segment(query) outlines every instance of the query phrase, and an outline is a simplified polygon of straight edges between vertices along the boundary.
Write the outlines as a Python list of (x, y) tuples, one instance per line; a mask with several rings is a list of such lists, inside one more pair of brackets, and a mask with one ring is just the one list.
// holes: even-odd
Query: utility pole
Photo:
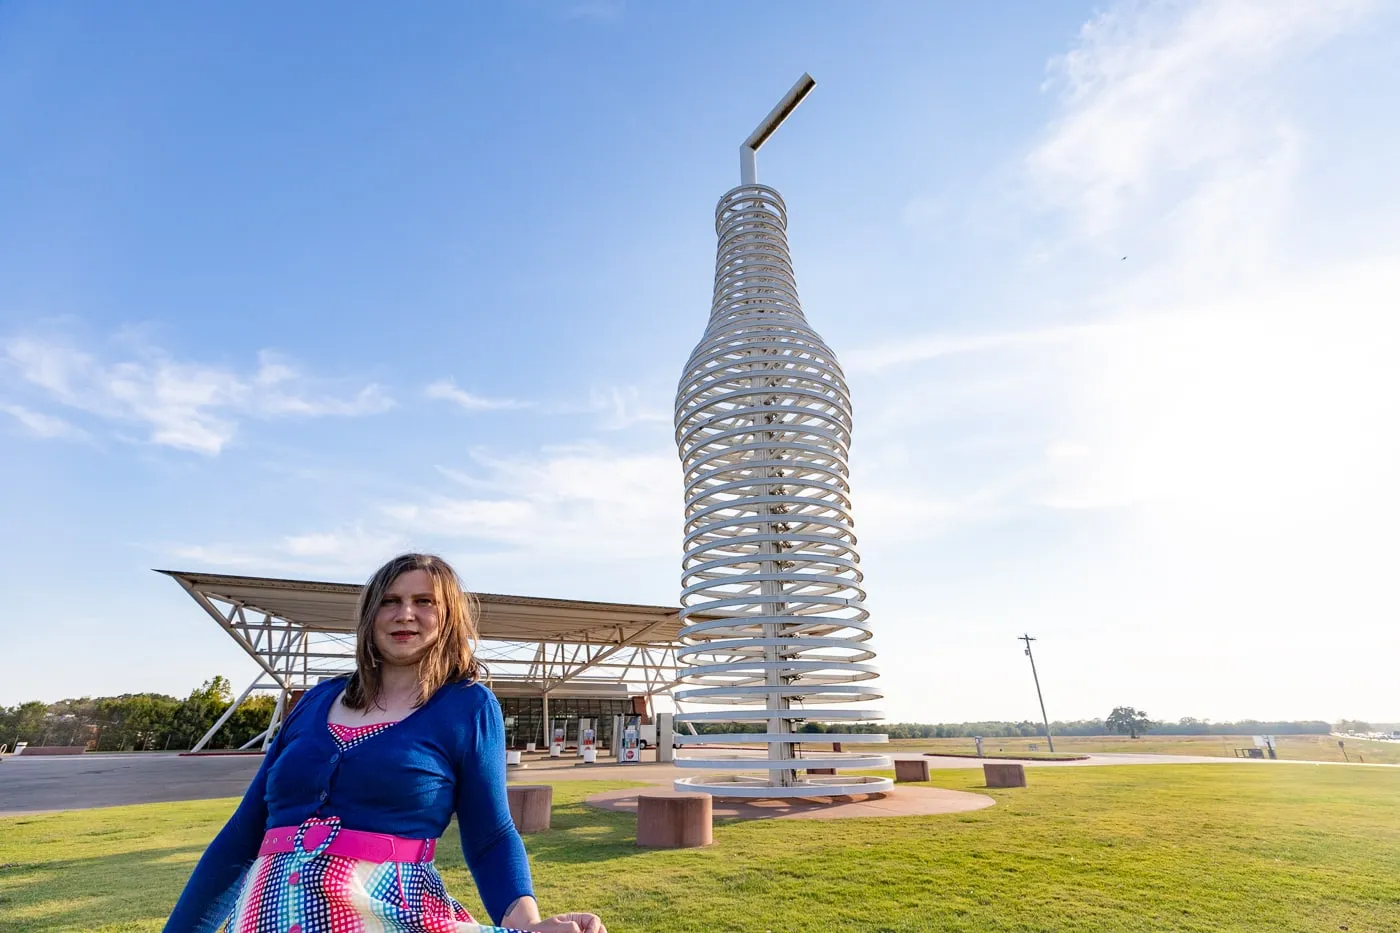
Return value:
[(1025, 642), (1025, 653), (1030, 661), (1045, 728), (1045, 732), (1050, 752), (1054, 753), (1053, 740), (1038, 679), (1030, 643), (1037, 639), (1025, 634), (1017, 639)]

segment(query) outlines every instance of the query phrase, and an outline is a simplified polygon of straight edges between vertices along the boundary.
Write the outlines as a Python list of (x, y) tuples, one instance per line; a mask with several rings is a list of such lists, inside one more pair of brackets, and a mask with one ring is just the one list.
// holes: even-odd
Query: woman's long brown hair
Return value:
[(358, 607), (356, 666), (343, 695), (343, 701), (350, 709), (369, 709), (378, 702), (382, 685), (378, 654), (374, 641), (374, 622), (388, 587), (402, 574), (416, 570), (425, 571), (433, 581), (434, 599), (440, 624), (439, 637), (419, 663), (418, 678), (421, 692), (414, 706), (420, 706), (445, 684), (457, 681), (477, 681), (483, 674), (482, 668), (475, 655), (477, 632), (473, 600), (465, 593), (458, 575), (446, 561), (435, 555), (409, 552), (390, 560), (374, 573), (361, 591)]

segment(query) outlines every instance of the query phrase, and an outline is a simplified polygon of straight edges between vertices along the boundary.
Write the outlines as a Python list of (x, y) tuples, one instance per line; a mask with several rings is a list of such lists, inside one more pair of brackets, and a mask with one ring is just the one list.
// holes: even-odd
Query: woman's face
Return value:
[(375, 646), (382, 663), (388, 665), (412, 665), (418, 663), (440, 636), (440, 622), (433, 581), (425, 570), (411, 570), (400, 575), (391, 583), (377, 610), (374, 625)]

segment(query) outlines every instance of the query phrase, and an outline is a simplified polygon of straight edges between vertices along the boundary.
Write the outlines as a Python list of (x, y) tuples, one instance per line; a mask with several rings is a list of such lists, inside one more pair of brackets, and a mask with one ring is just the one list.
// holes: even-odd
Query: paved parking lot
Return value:
[(203, 799), (241, 795), (260, 765), (262, 756), (190, 757), (162, 754), (92, 755), (29, 758), (8, 756), (0, 765), (0, 817), (27, 813), (145, 803)]

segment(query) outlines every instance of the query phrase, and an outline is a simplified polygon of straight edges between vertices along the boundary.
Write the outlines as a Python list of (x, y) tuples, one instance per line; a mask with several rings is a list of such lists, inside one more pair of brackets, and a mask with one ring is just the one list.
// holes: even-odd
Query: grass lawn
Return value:
[[(1395, 931), (1400, 921), (1400, 769), (1221, 765), (1035, 768), (1026, 789), (988, 791), (999, 804), (976, 813), (916, 818), (719, 823), (707, 850), (642, 851), (632, 845), (632, 818), (585, 808), (582, 798), (620, 783), (564, 782), (555, 785), (554, 830), (527, 839), (539, 892), (546, 909), (591, 908), (605, 915), (613, 933), (714, 933), (722, 931), (1019, 931), (1146, 930)], [(156, 931), (203, 846), (230, 812), (233, 800), (131, 807), (0, 820), (0, 928), (11, 933), (57, 930)], [(451, 845), (438, 860), (450, 888), (477, 912), (470, 878)], [(934, 785), (982, 792), (977, 770), (935, 771)]]
[[(1125, 736), (1055, 736), (1056, 752), (1088, 753), (1104, 752), (1234, 757), (1234, 749), (1252, 747), (1252, 736), (1157, 736), (1150, 733), (1135, 740)], [(1284, 760), (1344, 762), (1344, 754), (1335, 737), (1312, 735), (1284, 735), (1276, 738), (1278, 756)], [(1347, 738), (1344, 753), (1353, 762), (1400, 764), (1400, 742), (1386, 742)], [(950, 751), (975, 753), (976, 745), (972, 738), (950, 738), (946, 739), (904, 739), (891, 741), (889, 748), (900, 751)], [(1031, 744), (1036, 744), (1042, 754), (1048, 750), (1045, 738), (984, 738), (984, 751), (1026, 752)]]

